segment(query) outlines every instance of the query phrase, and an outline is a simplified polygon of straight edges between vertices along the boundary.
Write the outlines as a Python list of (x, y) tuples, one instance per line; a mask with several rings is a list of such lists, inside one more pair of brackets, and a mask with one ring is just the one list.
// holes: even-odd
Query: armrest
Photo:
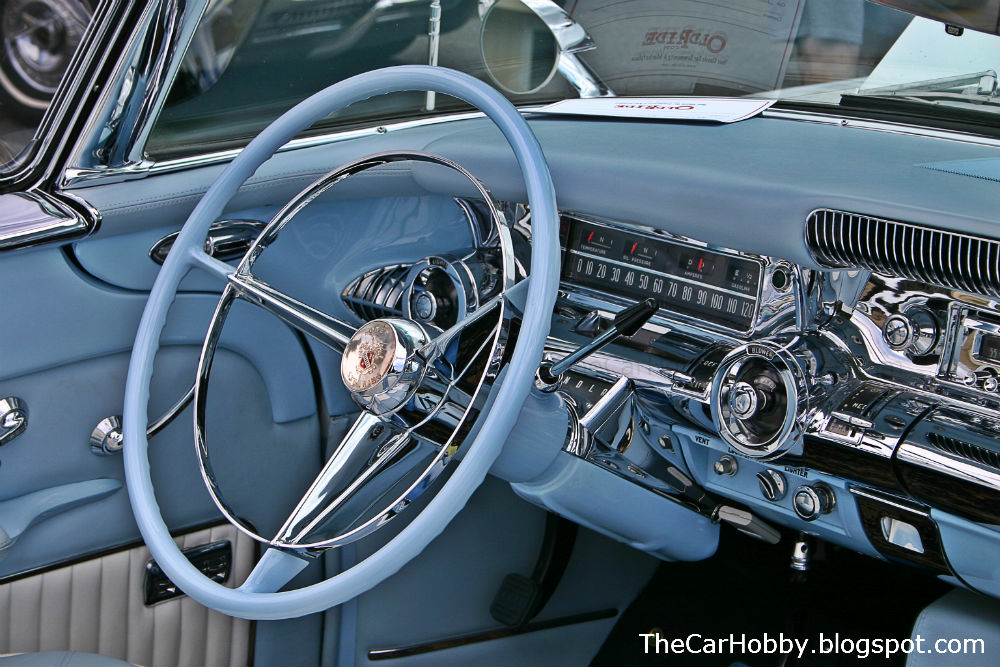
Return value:
[(49, 488), (0, 502), (0, 561), (5, 557), (16, 540), (33, 524), (60, 512), (107, 497), (119, 489), (123, 484), (118, 480), (104, 478), (67, 484)]

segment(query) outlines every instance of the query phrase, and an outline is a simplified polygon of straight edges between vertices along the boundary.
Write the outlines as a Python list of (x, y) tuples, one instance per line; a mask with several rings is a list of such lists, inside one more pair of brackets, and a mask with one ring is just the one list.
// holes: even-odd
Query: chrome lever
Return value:
[(658, 310), (657, 302), (652, 299), (645, 299), (621, 311), (616, 315), (612, 324), (608, 329), (586, 344), (582, 346), (562, 359), (553, 363), (543, 363), (538, 372), (538, 379), (544, 385), (542, 390), (551, 390), (558, 386), (560, 376), (578, 362), (620, 337), (634, 335)]
[(0, 446), (10, 442), (24, 432), (28, 422), (28, 405), (18, 397), (11, 396), (0, 399)]
[[(215, 258), (223, 261), (240, 257), (246, 252), (265, 226), (265, 222), (243, 219), (217, 221), (210, 227), (205, 243), (205, 252)], [(158, 264), (162, 264), (165, 260), (177, 237), (180, 232), (174, 232), (162, 238), (151, 248), (149, 253), (152, 260)]]

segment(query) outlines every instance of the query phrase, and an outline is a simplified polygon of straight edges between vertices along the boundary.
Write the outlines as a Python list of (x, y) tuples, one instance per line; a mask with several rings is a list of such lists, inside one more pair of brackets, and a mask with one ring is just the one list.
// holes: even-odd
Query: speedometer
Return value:
[(743, 332), (752, 330), (757, 310), (757, 298), (761, 281), (762, 264), (757, 260), (651, 237), (640, 233), (567, 217), (562, 280), (633, 300), (651, 298), (656, 300), (660, 308)]

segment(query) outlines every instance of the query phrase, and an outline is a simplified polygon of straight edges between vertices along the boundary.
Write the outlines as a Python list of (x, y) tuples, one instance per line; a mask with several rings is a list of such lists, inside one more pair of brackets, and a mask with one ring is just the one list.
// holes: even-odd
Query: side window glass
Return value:
[(30, 141), (61, 80), (91, 18), (96, 0), (0, 0), (0, 165), (14, 160)]

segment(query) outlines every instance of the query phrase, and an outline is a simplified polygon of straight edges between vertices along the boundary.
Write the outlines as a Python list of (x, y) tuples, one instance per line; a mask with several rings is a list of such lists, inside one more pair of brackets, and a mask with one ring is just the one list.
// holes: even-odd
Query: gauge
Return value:
[(931, 353), (938, 343), (939, 331), (937, 320), (932, 313), (925, 309), (921, 308), (908, 311), (907, 315), (909, 316), (913, 333), (913, 338), (909, 351), (915, 356), (921, 356)]

